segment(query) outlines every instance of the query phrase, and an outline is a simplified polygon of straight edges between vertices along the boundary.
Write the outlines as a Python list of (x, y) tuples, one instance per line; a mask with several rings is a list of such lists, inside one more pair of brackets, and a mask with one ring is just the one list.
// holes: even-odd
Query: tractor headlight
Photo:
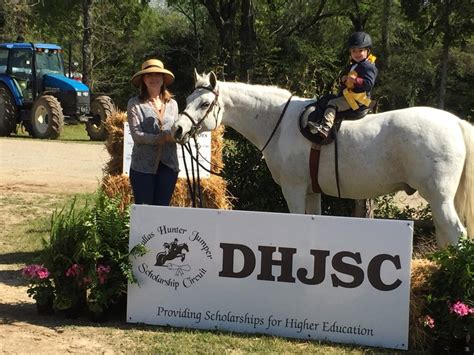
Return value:
[(86, 97), (90, 95), (89, 94), (86, 90), (86, 92), (82, 92), (78, 91), (77, 94), (77, 96), (82, 96)]

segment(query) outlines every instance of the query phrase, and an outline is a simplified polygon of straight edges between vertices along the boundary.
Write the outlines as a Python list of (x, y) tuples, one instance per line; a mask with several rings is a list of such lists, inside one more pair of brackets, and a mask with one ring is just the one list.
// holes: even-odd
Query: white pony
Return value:
[[(372, 198), (401, 190), (412, 192), (418, 190), (431, 206), (438, 245), (455, 244), (462, 233), (474, 237), (474, 165), (473, 161), (474, 141), (474, 129), (472, 125), (447, 112), (427, 107), (415, 107), (370, 115), (358, 121), (343, 121), (338, 136), (339, 174), (341, 197), (355, 199)], [(172, 134), (178, 143), (186, 143), (190, 136), (200, 131), (210, 131), (222, 124), (230, 126), (242, 134), (261, 150), (273, 131), (286, 104), (291, 96), (290, 92), (276, 87), (223, 82), (217, 81), (215, 73), (201, 75), (195, 73), (195, 90), (187, 99), (187, 105), (172, 128)], [(312, 100), (293, 96), (281, 122), (263, 153), (274, 180), (280, 185), (291, 213), (321, 214), (321, 195), (312, 192), (309, 165), (311, 143), (299, 132), (298, 119), (303, 108)], [(318, 181), (322, 191), (328, 195), (337, 196), (334, 143), (321, 147)]]

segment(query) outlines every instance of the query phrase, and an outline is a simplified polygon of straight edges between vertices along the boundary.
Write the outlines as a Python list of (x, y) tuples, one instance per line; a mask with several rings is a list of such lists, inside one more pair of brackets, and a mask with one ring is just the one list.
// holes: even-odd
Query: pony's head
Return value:
[(219, 126), (221, 122), (223, 112), (222, 107), (219, 103), (219, 91), (217, 79), (214, 72), (200, 75), (195, 69), (195, 90), (187, 97), (185, 110), (181, 112), (174, 124), (171, 131), (174, 138), (178, 143), (183, 144), (187, 143), (189, 138), (201, 132), (213, 130)]

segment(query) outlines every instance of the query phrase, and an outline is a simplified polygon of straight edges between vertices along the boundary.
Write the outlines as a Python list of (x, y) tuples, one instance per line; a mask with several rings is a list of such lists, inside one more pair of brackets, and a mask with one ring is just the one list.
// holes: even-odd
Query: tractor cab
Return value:
[(0, 135), (8, 135), (16, 130), (16, 124), (23, 124), (28, 132), (35, 137), (42, 138), (58, 138), (65, 119), (86, 122), (86, 130), (92, 140), (103, 140), (107, 136), (104, 124), (105, 118), (113, 111), (113, 104), (109, 97), (101, 95), (93, 95), (92, 100), (88, 87), (79, 81), (69, 78), (65, 75), (62, 48), (54, 44), (30, 43), (0, 43)]
[(62, 51), (59, 46), (48, 44), (13, 43), (0, 45), (0, 74), (5, 74), (10, 76), (13, 80), (13, 84), (17, 87), (19, 95), (19, 104), (31, 104), (34, 99), (45, 90), (44, 86), (43, 79), (46, 74), (58, 74), (64, 77), (64, 71)]

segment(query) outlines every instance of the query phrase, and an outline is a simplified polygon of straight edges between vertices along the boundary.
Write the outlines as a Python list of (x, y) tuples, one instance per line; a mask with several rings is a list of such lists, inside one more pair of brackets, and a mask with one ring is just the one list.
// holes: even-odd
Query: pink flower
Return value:
[(432, 318), (428, 315), (426, 315), (423, 322), (424, 326), (428, 326), (430, 328), (434, 328), (435, 326), (435, 322), (433, 318)]
[(66, 272), (66, 276), (71, 277), (78, 276), (81, 274), (82, 274), (83, 267), (81, 265), (77, 264), (73, 264)]
[(104, 284), (106, 282), (107, 278), (107, 274), (111, 271), (111, 267), (108, 265), (99, 264), (96, 269), (97, 271), (98, 276), (100, 284)]
[(41, 269), (37, 271), (37, 274), (40, 279), (44, 279), (48, 278), (49, 274), (50, 275), (49, 271), (45, 268), (41, 268)]
[(108, 265), (99, 264), (97, 267), (97, 272), (100, 274), (109, 273), (111, 271), (111, 267)]
[(457, 301), (454, 305), (450, 305), (449, 311), (451, 312), (449, 313), (455, 313), (459, 316), (462, 317), (468, 315), (470, 312), (470, 307), (460, 301)]
[(48, 278), (50, 274), (47, 268), (41, 265), (33, 264), (26, 266), (22, 269), (22, 275), (27, 278), (32, 279), (44, 279)]

